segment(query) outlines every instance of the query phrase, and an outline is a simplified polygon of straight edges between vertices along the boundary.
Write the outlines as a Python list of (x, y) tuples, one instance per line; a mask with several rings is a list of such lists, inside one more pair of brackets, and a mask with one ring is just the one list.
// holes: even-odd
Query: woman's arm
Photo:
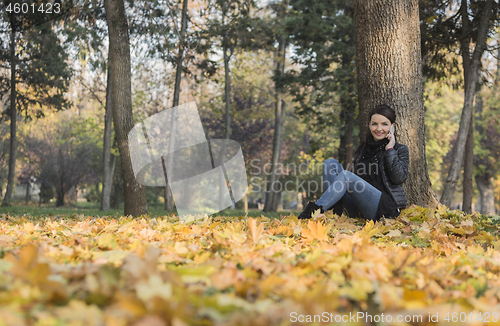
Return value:
[(409, 157), (409, 152), (407, 146), (403, 145), (400, 145), (397, 150), (393, 148), (385, 151), (384, 155), (384, 159), (387, 175), (393, 184), (399, 185), (403, 183), (407, 178), (408, 173)]

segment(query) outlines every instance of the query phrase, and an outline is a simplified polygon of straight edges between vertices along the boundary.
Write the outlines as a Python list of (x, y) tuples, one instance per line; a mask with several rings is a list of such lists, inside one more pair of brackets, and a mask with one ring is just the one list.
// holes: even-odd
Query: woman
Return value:
[(336, 203), (340, 202), (350, 217), (362, 217), (368, 220), (377, 220), (383, 216), (390, 218), (398, 217), (401, 209), (406, 208), (406, 198), (402, 184), (405, 182), (408, 173), (409, 155), (407, 146), (395, 142), (395, 138), (391, 128), (395, 123), (395, 111), (387, 105), (380, 105), (370, 112), (369, 132), (364, 143), (359, 145), (355, 152), (354, 165), (355, 174), (349, 171), (343, 170), (340, 164), (335, 159), (328, 159), (323, 164), (323, 180), (325, 192), (316, 202), (310, 202), (299, 216), (298, 219), (310, 219), (313, 212), (319, 209), (323, 212), (333, 207)]

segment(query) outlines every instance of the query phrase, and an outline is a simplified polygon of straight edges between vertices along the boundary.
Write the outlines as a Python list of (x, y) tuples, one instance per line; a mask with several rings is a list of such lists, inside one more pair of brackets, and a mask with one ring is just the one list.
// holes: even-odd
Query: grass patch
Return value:
[[(0, 214), (5, 214), (11, 216), (15, 216), (24, 217), (28, 219), (35, 219), (54, 216), (58, 215), (63, 216), (70, 216), (74, 214), (82, 214), (86, 216), (103, 217), (107, 216), (116, 218), (122, 216), (124, 212), (123, 207), (119, 209), (111, 209), (107, 211), (99, 211), (99, 204), (83, 202), (78, 203), (72, 206), (56, 207), (53, 204), (40, 206), (36, 205), (24, 205), (24, 202), (13, 202), (11, 207), (0, 207)], [(219, 216), (250, 217), (257, 217), (264, 216), (271, 219), (278, 218), (280, 219), (291, 214), (298, 215), (300, 211), (263, 212), (260, 210), (249, 210), (247, 214), (243, 210), (233, 209), (226, 209), (218, 213), (212, 215), (215, 217)], [(177, 213), (176, 211), (170, 212), (160, 209), (155, 210), (153, 205), (148, 206), (148, 215), (144, 217), (154, 218), (159, 217), (170, 216)]]

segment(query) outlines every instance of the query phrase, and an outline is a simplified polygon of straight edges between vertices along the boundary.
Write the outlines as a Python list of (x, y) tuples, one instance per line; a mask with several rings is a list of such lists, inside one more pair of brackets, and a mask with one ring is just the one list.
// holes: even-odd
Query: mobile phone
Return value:
[(392, 123), (390, 129), (391, 134), (395, 135), (394, 134), (394, 126)]

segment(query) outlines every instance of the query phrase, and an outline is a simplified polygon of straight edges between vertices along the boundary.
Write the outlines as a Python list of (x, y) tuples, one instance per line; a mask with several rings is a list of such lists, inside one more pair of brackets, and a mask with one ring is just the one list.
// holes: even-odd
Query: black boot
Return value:
[(305, 209), (304, 210), (298, 217), (298, 219), (309, 219), (313, 216), (311, 216), (312, 212), (317, 211), (315, 210), (321, 209), (321, 213), (323, 213), (324, 212), (322, 208), (322, 206), (320, 206), (313, 202), (309, 202)]

